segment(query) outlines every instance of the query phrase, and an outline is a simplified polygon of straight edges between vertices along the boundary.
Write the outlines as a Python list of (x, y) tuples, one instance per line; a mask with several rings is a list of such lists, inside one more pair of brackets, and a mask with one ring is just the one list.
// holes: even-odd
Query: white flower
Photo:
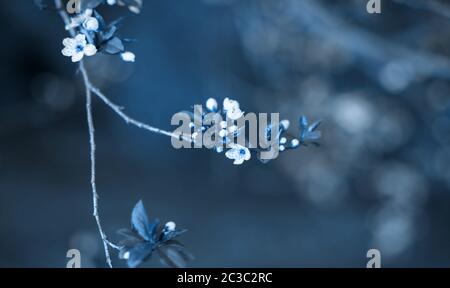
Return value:
[(291, 146), (292, 148), (296, 148), (300, 145), (300, 141), (297, 139), (293, 139), (291, 142)]
[(234, 160), (234, 165), (241, 165), (245, 161), (250, 160), (251, 156), (250, 150), (248, 148), (238, 144), (230, 144), (231, 149), (227, 151), (225, 155), (229, 159)]
[(235, 133), (238, 129), (239, 128), (235, 125), (232, 126), (228, 128), (229, 133)]
[(290, 123), (290, 121), (288, 120), (283, 120), (280, 122), (280, 126), (284, 131), (285, 129), (285, 131), (289, 129)]
[(238, 102), (234, 100), (230, 100), (229, 98), (225, 98), (223, 103), (224, 111), (226, 112), (227, 118), (231, 119), (232, 120), (236, 120), (242, 117), (244, 113), (240, 110), (240, 107)]
[(226, 129), (221, 129), (219, 132), (219, 136), (222, 138), (226, 137), (227, 135), (228, 134)]
[(225, 98), (223, 102), (223, 106), (225, 111), (231, 110), (234, 109), (239, 109), (239, 104), (238, 102), (234, 100), (230, 100), (229, 98)]
[(96, 54), (97, 50), (95, 46), (91, 44), (87, 44), (86, 38), (84, 34), (79, 34), (73, 38), (65, 38), (63, 41), (63, 45), (66, 47), (62, 51), (63, 56), (71, 57), (72, 62), (79, 62), (85, 56), (92, 56)]
[(99, 23), (97, 19), (93, 17), (89, 17), (86, 21), (83, 22), (83, 26), (86, 30), (91, 31), (97, 31), (99, 27)]
[(218, 105), (217, 101), (213, 98), (209, 98), (206, 103), (206, 108), (210, 111), (215, 112), (217, 109)]
[(176, 223), (171, 221), (169, 223), (168, 221), (165, 225), (165, 230), (169, 232), (175, 231), (176, 227)]
[(123, 61), (128, 62), (135, 62), (135, 54), (131, 52), (127, 51), (123, 53), (121, 53), (121, 57)]
[(227, 111), (227, 117), (232, 120), (237, 120), (241, 118), (243, 115), (245, 113), (240, 110), (230, 110), (232, 111)]
[(97, 31), (99, 27), (99, 23), (97, 19), (94, 17), (92, 17), (93, 10), (91, 9), (86, 9), (83, 13), (71, 19), (71, 23), (66, 26), (66, 30), (68, 30), (76, 28), (80, 26), (80, 25), (85, 29), (89, 31)]
[(124, 260), (128, 260), (130, 256), (130, 251), (129, 253), (128, 251), (124, 253), (122, 257)]

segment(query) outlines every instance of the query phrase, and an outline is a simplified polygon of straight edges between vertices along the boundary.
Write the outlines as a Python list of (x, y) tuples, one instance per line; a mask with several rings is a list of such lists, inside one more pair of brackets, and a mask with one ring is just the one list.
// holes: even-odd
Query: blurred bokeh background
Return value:
[[(207, 150), (173, 150), (169, 138), (148, 133), (127, 125), (95, 98), (94, 104), (98, 151), (98, 188), (101, 196), (100, 211), (105, 230), (112, 240), (118, 240), (116, 229), (129, 226), (130, 212), (136, 202), (142, 198), (150, 215), (189, 229), (181, 240), (196, 257), (190, 267), (365, 267), (367, 249), (379, 248), (383, 267), (448, 267), (450, 263), (450, 86), (450, 2), (434, 0), (382, 0), (382, 15), (367, 14), (365, 0), (146, 0), (141, 15), (135, 16), (124, 9), (103, 7), (100, 11), (108, 21), (126, 13), (122, 34), (138, 40), (128, 48), (137, 54), (137, 63), (128, 64), (113, 56), (97, 56), (87, 60), (87, 65), (94, 82), (114, 101), (126, 107), (127, 113), (140, 120), (165, 129), (171, 129), (170, 120), (173, 114), (213, 97), (220, 99), (227, 97), (238, 100), (245, 111), (276, 112), (295, 123), (303, 113), (313, 120), (324, 119), (322, 147), (295, 150), (264, 166), (255, 159), (237, 167), (223, 156)], [(62, 40), (66, 35), (58, 15), (50, 11), (41, 11), (30, 1), (0, 1), (0, 26), (2, 38), (0, 64), (0, 267), (65, 267), (67, 249), (81, 249), (83, 267), (105, 267), (104, 255), (91, 211), (87, 125), (85, 119), (83, 87), (75, 65), (61, 55)], [(160, 267), (158, 259), (152, 259), (145, 266)], [(121, 267), (125, 264), (113, 255), (114, 264)]]

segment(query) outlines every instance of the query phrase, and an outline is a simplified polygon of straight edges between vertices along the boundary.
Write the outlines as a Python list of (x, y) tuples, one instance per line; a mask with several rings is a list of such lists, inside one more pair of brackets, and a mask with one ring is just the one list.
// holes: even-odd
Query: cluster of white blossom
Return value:
[(63, 55), (71, 58), (72, 62), (79, 62), (86, 56), (93, 56), (100, 52), (114, 55), (118, 54), (126, 62), (135, 62), (135, 54), (129, 51), (125, 50), (124, 44), (127, 39), (121, 39), (115, 35), (118, 29), (117, 25), (118, 21), (106, 24), (101, 15), (94, 9), (98, 6), (104, 3), (111, 5), (127, 6), (133, 13), (140, 13), (142, 5), (142, 0), (134, 0), (125, 2), (120, 0), (107, 0), (106, 2), (93, 0), (85, 2), (88, 8), (79, 7), (79, 13), (75, 13), (71, 14), (69, 21), (66, 25), (65, 30), (72, 31), (73, 37), (65, 38), (63, 42), (64, 47), (62, 51)]

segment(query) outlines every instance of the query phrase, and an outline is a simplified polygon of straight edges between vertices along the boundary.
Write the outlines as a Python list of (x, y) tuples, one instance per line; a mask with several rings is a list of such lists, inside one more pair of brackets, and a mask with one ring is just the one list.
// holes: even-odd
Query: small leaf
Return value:
[(173, 239), (187, 232), (189, 230), (185, 229), (181, 229), (183, 230), (177, 230), (164, 233), (161, 234), (163, 239), (159, 240), (165, 242)]
[(158, 249), (157, 250), (160, 256), (160, 261), (164, 264), (170, 267), (177, 268), (184, 268), (187, 266), (187, 262), (191, 260), (193, 260), (193, 256), (185, 250), (183, 246), (175, 245), (163, 245), (165, 246), (158, 247)]
[(124, 46), (121, 40), (117, 37), (113, 37), (112, 39), (108, 40), (108, 42), (104, 45), (104, 49), (106, 53), (114, 55), (120, 53), (124, 51)]
[(106, 30), (100, 32), (101, 38), (101, 42), (106, 42), (110, 40), (110, 39), (114, 37), (114, 36), (117, 31), (117, 27), (113, 26), (111, 26), (106, 29)]
[(308, 128), (309, 133), (310, 132), (313, 132), (319, 128), (319, 127), (322, 123), (322, 121), (318, 121), (314, 123)]
[(120, 246), (124, 246), (129, 247), (134, 245), (144, 240), (140, 235), (133, 231), (128, 229), (122, 229), (116, 232), (126, 238), (122, 240), (119, 243)]
[(300, 127), (301, 131), (306, 131), (306, 130), (308, 126), (308, 121), (306, 117), (304, 116), (303, 115), (300, 119)]
[(99, 23), (100, 30), (101, 29), (103, 29), (106, 25), (104, 18), (95, 10), (94, 11), (94, 16), (97, 20)]
[(134, 230), (142, 237), (146, 240), (150, 242), (152, 234), (149, 230), (149, 221), (142, 201), (139, 201), (134, 208), (132, 212), (132, 218), (131, 223)]
[(130, 268), (135, 268), (140, 265), (143, 261), (147, 260), (151, 255), (154, 249), (154, 244), (147, 242), (142, 242), (129, 248), (125, 248), (121, 249), (119, 257), (122, 259), (126, 259), (127, 263)]
[(306, 136), (306, 139), (303, 140), (316, 140), (320, 139), (322, 135), (321, 131), (316, 131), (312, 132), (308, 132)]

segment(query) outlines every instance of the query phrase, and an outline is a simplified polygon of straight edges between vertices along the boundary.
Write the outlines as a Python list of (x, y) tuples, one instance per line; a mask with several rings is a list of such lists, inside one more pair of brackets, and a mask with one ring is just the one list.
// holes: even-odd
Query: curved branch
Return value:
[(178, 134), (160, 129), (136, 120), (132, 118), (123, 112), (123, 108), (117, 105), (112, 102), (96, 87), (90, 84), (90, 90), (96, 95), (119, 116), (128, 124), (130, 124), (142, 129), (146, 130), (150, 132), (176, 138), (181, 138)]

